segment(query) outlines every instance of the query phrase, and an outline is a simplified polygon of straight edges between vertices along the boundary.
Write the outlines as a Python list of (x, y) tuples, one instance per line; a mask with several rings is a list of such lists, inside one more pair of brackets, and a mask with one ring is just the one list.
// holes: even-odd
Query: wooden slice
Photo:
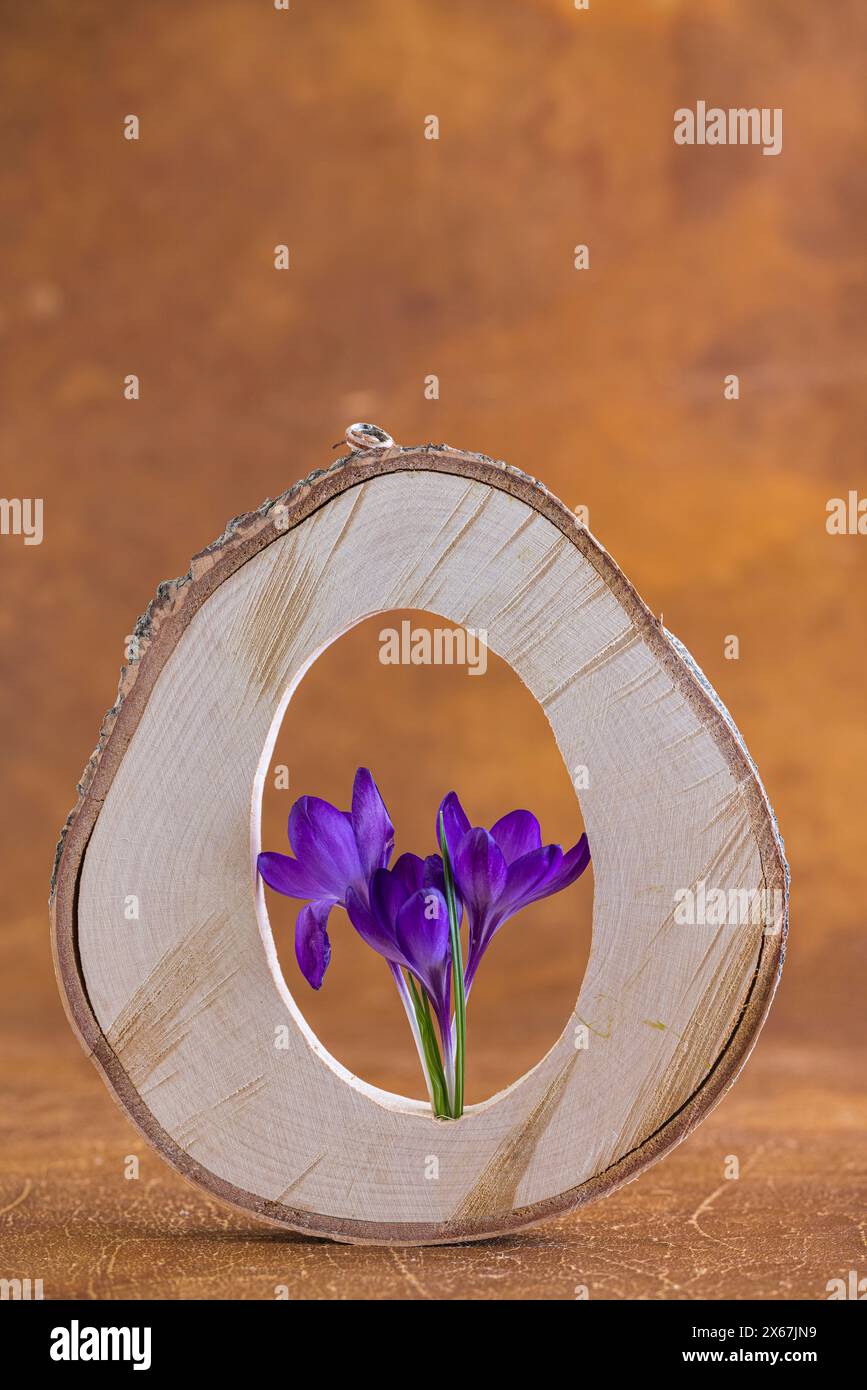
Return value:
[[(401, 1244), (470, 1240), (514, 1229), (610, 1193), (672, 1147), (710, 1110), (741, 1067), (768, 1007), (782, 965), (788, 877), (776, 825), (755, 769), (727, 713), (683, 648), (660, 625), (598, 542), (547, 490), (517, 470), (474, 454), (431, 446), (349, 456), (230, 525), (220, 540), (196, 557), (187, 576), (161, 589), (136, 630), (137, 642), (59, 847), (51, 905), (56, 967), (70, 1021), (116, 1097), (148, 1140), (182, 1173), (233, 1205), (279, 1225), (348, 1241)], [(370, 614), (409, 607), (488, 632), (490, 646), (513, 667), (545, 711), (567, 768), (590, 769), (581, 805), (593, 855), (595, 892), (592, 953), (573, 1015), (555, 1046), (517, 1083), (452, 1122), (435, 1121), (421, 1104), (371, 1087), (335, 1062), (307, 1025), (282, 976), (256, 875), (262, 785), (284, 709), (304, 673), (329, 644)], [(776, 920), (681, 921), (686, 889), (698, 904), (777, 893)]]

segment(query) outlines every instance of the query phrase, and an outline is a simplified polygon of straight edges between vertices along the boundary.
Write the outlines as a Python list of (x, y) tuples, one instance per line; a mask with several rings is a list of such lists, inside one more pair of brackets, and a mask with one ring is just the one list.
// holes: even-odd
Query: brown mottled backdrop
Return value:
[[(865, 715), (865, 537), (827, 534), (826, 501), (867, 485), (861, 454), (865, 366), (865, 9), (857, 0), (624, 0), (576, 12), (570, 0), (292, 0), (288, 14), (264, 0), (135, 5), (37, 0), (0, 9), (4, 213), (0, 223), (1, 493), (44, 498), (44, 544), (0, 536), (3, 767), (1, 1276), (44, 1277), (46, 1296), (271, 1296), (278, 1281), (300, 1296), (572, 1297), (579, 1281), (596, 1297), (824, 1297), (827, 1279), (867, 1266), (864, 1219)], [(262, 1232), (187, 1186), (144, 1146), (112, 1103), (66, 1025), (51, 973), (45, 902), (53, 845), (116, 682), (124, 638), (160, 580), (178, 574), (227, 521), (331, 458), (330, 446), (357, 417), (382, 423), (401, 442), (442, 441), (511, 460), (590, 513), (590, 526), (706, 670), (737, 719), (779, 815), (794, 875), (790, 953), (773, 1013), (744, 1075), (716, 1112), (677, 1152), (608, 1202), (526, 1234), (473, 1249), (417, 1251), (398, 1257)], [(373, 765), (408, 845), (426, 839), (437, 798), (454, 782), (482, 820), (529, 801), (551, 838), (572, 841), (581, 824), (544, 720), (509, 670), (493, 660), (487, 677), (382, 667), (373, 623), (344, 638), (313, 671), (291, 706), (276, 758), (291, 765), (292, 791), (266, 795), (266, 843), (280, 849), (290, 796), (310, 790), (344, 802), (356, 762)], [(471, 1098), (487, 1095), (531, 1065), (561, 1031), (588, 952), (591, 879), (503, 930), (474, 996)], [(288, 976), (313, 1025), (340, 1059), (379, 1084), (415, 1087), (412, 1056), (381, 965), (338, 925), (332, 977), (315, 999), (293, 972), (287, 904), (272, 912)], [(673, 110), (696, 102), (784, 108), (784, 152), (674, 146)], [(125, 1154), (141, 1154), (140, 1181), (123, 1180)], [(740, 374), (741, 400), (723, 399), (725, 374)], [(740, 1156), (741, 1181), (723, 1181), (725, 1155)], [(575, 244), (590, 245), (590, 270), (572, 269)], [(273, 269), (275, 244), (290, 246), (289, 272)], [(141, 400), (123, 399), (126, 374), (140, 376)], [(139, 115), (141, 140), (123, 139), (123, 118)], [(422, 138), (428, 114), (440, 118), (440, 140)], [(440, 400), (424, 399), (427, 375), (439, 376)], [(723, 659), (729, 634), (740, 638), (740, 660)]]

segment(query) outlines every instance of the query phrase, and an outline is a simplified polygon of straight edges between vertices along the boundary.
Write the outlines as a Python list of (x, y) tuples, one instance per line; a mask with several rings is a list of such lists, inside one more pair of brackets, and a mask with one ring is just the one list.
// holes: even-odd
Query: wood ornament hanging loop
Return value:
[[(373, 424), (362, 422), (355, 422), (348, 426), (345, 432), (345, 441), (352, 450), (365, 450), (386, 449), (394, 447), (395, 441), (385, 430)], [(343, 441), (338, 441), (331, 447), (335, 449), (342, 446)]]
[[(163, 585), (136, 629), (136, 658), (128, 663), (58, 849), (50, 910), (57, 975), (70, 1022), (114, 1094), (146, 1137), (179, 1171), (233, 1206), (278, 1225), (347, 1241), (406, 1245), (471, 1240), (518, 1228), (606, 1195), (670, 1149), (706, 1114), (738, 1073), (768, 1009), (784, 956), (788, 882), (781, 841), (758, 774), (729, 715), (688, 653), (658, 622), (603, 547), (546, 488), (507, 464), (442, 446), (403, 448), (390, 444), (338, 460), (232, 524), (179, 581)], [(436, 1122), (423, 1104), (371, 1087), (339, 1065), (310, 1030), (281, 974), (255, 866), (264, 778), (287, 702), (313, 661), (331, 642), (372, 613), (407, 607), (427, 609), (457, 624), (487, 628), (489, 645), (510, 664), (545, 710), (565, 765), (594, 768), (580, 801), (595, 864), (593, 945), (573, 1014), (553, 1048), (519, 1081), (449, 1124)], [(776, 892), (783, 906), (775, 930), (749, 914), (730, 922), (677, 921), (677, 897), (704, 883), (735, 897)], [(140, 899), (139, 920), (125, 922), (122, 902), (131, 893)], [(430, 1154), (437, 1155), (437, 1181), (428, 1180)], [(278, 1027), (289, 1046), (273, 1046)]]

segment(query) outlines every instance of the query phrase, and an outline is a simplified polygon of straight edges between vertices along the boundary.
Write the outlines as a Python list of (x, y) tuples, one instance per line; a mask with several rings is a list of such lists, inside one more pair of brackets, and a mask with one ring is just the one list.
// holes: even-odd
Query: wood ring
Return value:
[[(778, 830), (758, 774), (730, 717), (684, 648), (662, 627), (600, 544), (544, 486), (503, 463), (441, 445), (352, 454), (232, 523), (179, 580), (164, 585), (137, 627), (129, 660), (58, 847), (51, 901), (52, 937), (59, 984), (70, 1022), (116, 1098), (149, 1142), (185, 1176), (246, 1213), (294, 1230), (351, 1242), (407, 1245), (475, 1240), (520, 1228), (608, 1194), (665, 1153), (698, 1123), (733, 1081), (764, 1019), (781, 969), (787, 920), (788, 875)], [(453, 1122), (436, 1122), (420, 1104), (368, 1086), (333, 1060), (305, 1022), (280, 972), (255, 873), (262, 780), (287, 698), (317, 655), (343, 632), (374, 612), (416, 607), (488, 633), (489, 646), (510, 664), (544, 708), (567, 766), (592, 770), (581, 804), (595, 863), (593, 947), (573, 1016), (554, 1047), (522, 1079)], [(684, 925), (675, 909), (679, 894), (705, 886), (735, 897), (765, 894), (781, 905), (773, 929), (766, 918)], [(139, 920), (126, 920), (124, 903), (139, 902)], [(279, 1025), (290, 1044), (274, 1047)]]

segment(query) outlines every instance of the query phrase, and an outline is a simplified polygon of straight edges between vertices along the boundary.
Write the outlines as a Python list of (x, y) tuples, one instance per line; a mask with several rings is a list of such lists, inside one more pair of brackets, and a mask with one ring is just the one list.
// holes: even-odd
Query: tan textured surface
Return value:
[[(754, 0), (639, 0), (577, 14), (559, 0), (490, 4), (345, 3), (337, 25), (327, 7), (294, 5), (291, 17), (222, 0), (180, 12), (166, 0), (138, 10), (45, 2), (3, 10), (0, 52), (9, 211), (0, 233), (3, 494), (44, 496), (47, 538), (39, 549), (0, 540), (0, 724), (6, 736), (2, 802), (2, 1150), (3, 1273), (43, 1275), (59, 1289), (176, 1292), (181, 1269), (190, 1289), (258, 1294), (252, 1251), (279, 1251), (267, 1274), (340, 1295), (423, 1289), (532, 1293), (593, 1260), (600, 1292), (673, 1296), (671, 1282), (714, 1295), (806, 1293), (865, 1261), (863, 1125), (867, 734), (863, 720), (866, 540), (825, 534), (825, 501), (863, 483), (863, 58), (867, 21), (859, 1)], [(483, 1252), (433, 1251), (398, 1259), (254, 1234), (237, 1245), (227, 1219), (148, 1155), (141, 1184), (119, 1184), (115, 1167), (136, 1142), (65, 1025), (51, 978), (45, 921), (46, 859), (116, 683), (123, 639), (158, 580), (178, 573), (227, 518), (286, 486), (286, 439), (319, 466), (349, 418), (374, 417), (403, 441), (446, 439), (538, 470), (536, 441), (545, 441), (545, 481), (568, 502), (589, 504), (593, 528), (731, 704), (780, 817), (794, 874), (792, 935), (782, 990), (746, 1073), (708, 1122), (655, 1171), (584, 1215)], [(478, 682), (398, 672), (389, 686), (361, 629), (299, 697), (298, 721), (350, 711), (323, 767), (300, 737), (292, 749), (299, 785), (342, 801), (348, 773), (371, 748), (409, 841), (419, 838), (444, 783), (465, 785), (482, 818), (513, 804), (518, 786), (559, 840), (576, 830), (539, 727), (501, 670)], [(503, 933), (498, 966), (474, 991), (474, 1099), (513, 1079), (554, 1041), (543, 998), (565, 1012), (588, 939), (566, 940), (555, 904), (539, 916), (540, 935)], [(333, 990), (307, 1002), (307, 1016), (338, 1056), (372, 1081), (406, 1091), (415, 1077), (400, 1018), (376, 969), (348, 934), (335, 952)], [(703, 94), (711, 101), (785, 106), (785, 152), (775, 160), (751, 150), (675, 150), (671, 110)], [(759, 1155), (746, 1178), (725, 1187), (692, 1227), (688, 1218), (719, 1187), (723, 1154)], [(129, 147), (119, 125), (128, 110), (141, 112), (148, 139)], [(511, 765), (498, 757), (498, 737), (517, 725), (526, 735)], [(293, 271), (275, 278), (268, 255), (282, 239), (293, 246)], [(594, 250), (588, 277), (571, 271), (571, 247), (582, 239)], [(123, 403), (119, 383), (128, 370), (142, 373), (142, 401)], [(419, 134), (425, 113), (440, 112), (444, 137), (434, 146)], [(741, 402), (722, 401), (721, 377), (740, 370)], [(442, 400), (422, 400), (422, 377), (440, 373)], [(740, 661), (722, 659), (727, 633), (740, 636)], [(286, 815), (272, 804), (275, 847)]]
[[(48, 987), (32, 983), (25, 993), (20, 961), (40, 962), (39, 978), (48, 980), (48, 957), (27, 944), (41, 935), (41, 919), (30, 919), (6, 934), (10, 961), (7, 984), (19, 993), (10, 1020), (17, 1040), (6, 1046), (0, 1187), (3, 1270), (9, 1275), (43, 1277), (46, 1297), (106, 1298), (175, 1297), (271, 1298), (282, 1284), (293, 1298), (574, 1298), (577, 1284), (586, 1284), (591, 1298), (822, 1298), (828, 1280), (864, 1266), (867, 1187), (862, 1138), (867, 1119), (859, 1064), (828, 1047), (773, 1041), (773, 1016), (738, 1083), (702, 1126), (660, 1164), (618, 1193), (568, 1218), (478, 1246), (385, 1251), (346, 1246), (269, 1230), (232, 1213), (178, 1177), (135, 1134), (76, 1045)], [(734, 1153), (742, 1166), (738, 1182), (723, 1179), (724, 1160)], [(139, 1180), (124, 1179), (124, 1163), (131, 1153), (140, 1157)], [(33, 1005), (39, 1008), (40, 1028), (29, 1021)]]

